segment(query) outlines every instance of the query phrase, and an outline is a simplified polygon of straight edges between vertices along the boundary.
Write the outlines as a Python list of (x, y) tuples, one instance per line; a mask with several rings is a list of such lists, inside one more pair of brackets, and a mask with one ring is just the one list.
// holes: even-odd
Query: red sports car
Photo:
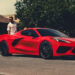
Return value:
[(60, 56), (71, 55), (75, 55), (75, 38), (71, 38), (68, 36), (56, 30), (47, 28), (27, 28), (29, 29), (22, 30), (13, 35), (3, 34), (5, 35), (0, 35), (0, 45), (1, 53), (3, 56), (7, 56), (13, 54), (19, 54), (34, 55), (41, 56), (41, 57), (46, 59), (48, 58), (52, 58), (52, 56)]

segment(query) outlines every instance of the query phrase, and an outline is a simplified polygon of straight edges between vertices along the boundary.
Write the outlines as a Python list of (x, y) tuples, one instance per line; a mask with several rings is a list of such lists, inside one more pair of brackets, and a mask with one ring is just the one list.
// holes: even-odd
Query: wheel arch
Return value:
[(49, 42), (50, 46), (51, 44), (52, 52), (53, 55), (53, 47), (51, 41), (47, 39), (43, 39), (45, 40), (41, 40), (38, 48), (39, 49), (42, 42), (46, 41)]
[(4, 39), (2, 40), (1, 40), (0, 44), (1, 46), (1, 42), (5, 41), (7, 43), (8, 47), (8, 52), (11, 53), (12, 53), (13, 47), (11, 44), (13, 40), (12, 39), (8, 40), (10, 39)]
[[(39, 48), (39, 56), (43, 57), (44, 59), (48, 59), (53, 57), (53, 50), (52, 46), (48, 40), (44, 40), (42, 41), (41, 42)], [(41, 54), (42, 48), (46, 45), (50, 46), (49, 47), (49, 52), (47, 53), (49, 53), (47, 57), (44, 55), (42, 56)], [(47, 49), (47, 48), (46, 47), (46, 49)]]

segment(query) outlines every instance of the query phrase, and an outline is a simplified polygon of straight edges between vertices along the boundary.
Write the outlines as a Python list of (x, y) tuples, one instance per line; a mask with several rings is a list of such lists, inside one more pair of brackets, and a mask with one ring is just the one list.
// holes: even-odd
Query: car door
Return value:
[(31, 30), (25, 30), (21, 32), (22, 39), (21, 39), (15, 47), (17, 50), (27, 53), (35, 53), (37, 49), (38, 39), (39, 41), (38, 37), (39, 37), (37, 33), (33, 30), (29, 29)]

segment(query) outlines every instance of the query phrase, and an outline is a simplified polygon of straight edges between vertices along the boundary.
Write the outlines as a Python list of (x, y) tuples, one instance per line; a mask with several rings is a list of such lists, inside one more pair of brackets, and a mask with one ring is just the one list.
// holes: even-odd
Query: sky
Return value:
[(16, 3), (16, 0), (0, 0), (0, 15), (8, 15), (15, 14), (16, 9), (15, 8), (14, 4)]

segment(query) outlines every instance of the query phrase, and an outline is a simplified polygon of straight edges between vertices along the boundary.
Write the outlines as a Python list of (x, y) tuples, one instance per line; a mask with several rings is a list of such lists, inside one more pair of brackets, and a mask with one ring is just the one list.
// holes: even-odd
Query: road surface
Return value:
[(31, 56), (19, 55), (15, 55), (8, 57), (4, 57), (0, 55), (0, 75), (75, 75), (75, 59), (73, 58), (71, 59), (55, 58), (47, 60), (41, 58), (36, 56)]

